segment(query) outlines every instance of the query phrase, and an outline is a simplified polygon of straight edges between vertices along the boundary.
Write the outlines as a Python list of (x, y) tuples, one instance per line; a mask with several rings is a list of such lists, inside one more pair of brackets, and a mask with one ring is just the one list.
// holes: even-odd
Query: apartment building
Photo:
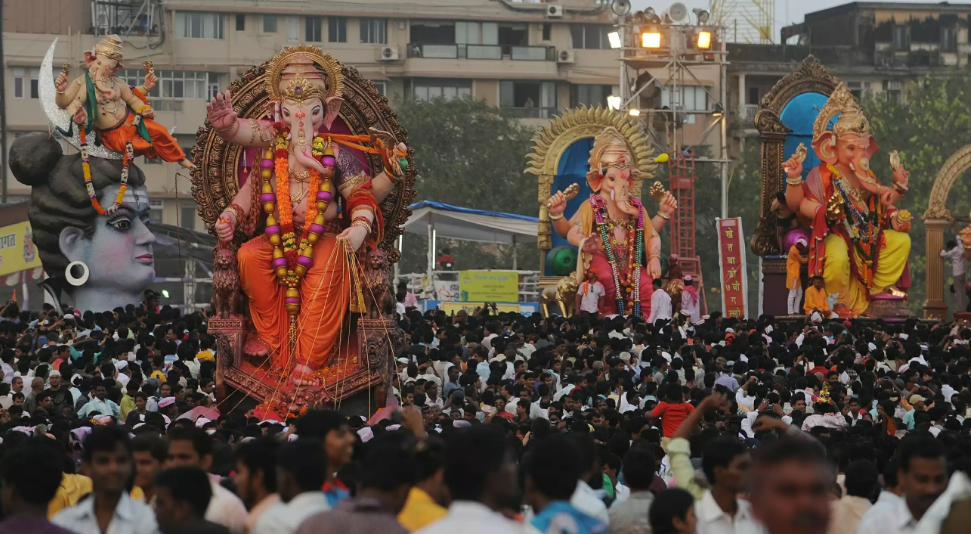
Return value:
[(956, 74), (968, 69), (970, 56), (969, 27), (971, 4), (940, 4), (875, 2), (856, 2), (806, 14), (804, 22), (781, 29), (781, 45), (728, 44), (730, 66), (728, 73), (729, 108), (733, 110), (741, 128), (739, 137), (757, 135), (753, 121), (760, 99), (784, 76), (792, 71), (811, 53), (833, 74), (843, 80), (857, 97), (867, 94), (903, 101), (907, 84), (928, 75)]

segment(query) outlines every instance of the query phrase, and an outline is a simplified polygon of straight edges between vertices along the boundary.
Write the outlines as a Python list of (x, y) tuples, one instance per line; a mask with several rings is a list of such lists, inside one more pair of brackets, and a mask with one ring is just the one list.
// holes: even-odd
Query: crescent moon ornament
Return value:
[[(56, 87), (54, 83), (53, 68), (54, 53), (58, 39), (55, 38), (44, 57), (40, 70), (39, 89), (41, 103), (50, 123), (62, 138), (79, 150), (81, 145), (78, 128), (73, 126), (71, 114), (56, 105)], [(118, 160), (122, 159), (122, 154), (109, 150), (103, 146), (91, 142), (88, 146), (89, 156), (105, 159)], [(74, 135), (70, 136), (63, 134), (69, 130)]]

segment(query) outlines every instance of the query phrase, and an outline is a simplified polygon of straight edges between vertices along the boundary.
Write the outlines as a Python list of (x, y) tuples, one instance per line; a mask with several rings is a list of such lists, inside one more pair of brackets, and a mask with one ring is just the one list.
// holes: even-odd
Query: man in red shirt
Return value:
[(680, 384), (676, 383), (669, 383), (664, 385), (666, 392), (665, 396), (666, 400), (661, 402), (649, 413), (649, 417), (656, 418), (661, 417), (663, 433), (662, 446), (666, 446), (678, 428), (688, 415), (694, 411), (694, 407), (689, 403), (684, 402), (682, 388)]

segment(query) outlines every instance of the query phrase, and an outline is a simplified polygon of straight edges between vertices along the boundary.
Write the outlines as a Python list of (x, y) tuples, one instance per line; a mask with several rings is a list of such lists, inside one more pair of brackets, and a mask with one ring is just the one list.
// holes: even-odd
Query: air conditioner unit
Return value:
[(576, 62), (575, 54), (575, 50), (558, 50), (557, 53), (557, 63), (562, 64), (571, 64)]
[(399, 52), (397, 47), (393, 46), (385, 46), (381, 48), (379, 56), (377, 61), (397, 61), (399, 58)]
[(563, 6), (555, 4), (550, 4), (546, 6), (546, 14), (547, 18), (562, 18), (564, 15), (564, 10)]

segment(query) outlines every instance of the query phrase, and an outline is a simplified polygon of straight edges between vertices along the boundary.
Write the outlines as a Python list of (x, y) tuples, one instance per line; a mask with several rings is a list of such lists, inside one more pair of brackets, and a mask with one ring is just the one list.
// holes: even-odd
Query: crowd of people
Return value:
[(568, 319), (483, 311), (477, 314), (405, 311), (399, 322), (411, 345), (395, 356), (394, 392), (401, 408), (381, 421), (319, 408), (287, 421), (259, 420), (239, 409), (219, 413), (213, 389), (214, 339), (206, 332), (206, 314), (184, 315), (149, 299), (144, 305), (103, 312), (20, 311), (13, 302), (0, 311), (0, 509), (0, 533), (86, 534), (221, 533), (354, 534), (358, 533), (495, 534), (538, 532), (572, 534), (894, 534), (967, 532), (971, 485), (968, 481), (971, 392), (971, 324), (832, 320), (818, 324), (764, 317), (746, 320), (709, 316), (695, 322), (676, 313), (671, 319), (603, 318), (587, 313)]

